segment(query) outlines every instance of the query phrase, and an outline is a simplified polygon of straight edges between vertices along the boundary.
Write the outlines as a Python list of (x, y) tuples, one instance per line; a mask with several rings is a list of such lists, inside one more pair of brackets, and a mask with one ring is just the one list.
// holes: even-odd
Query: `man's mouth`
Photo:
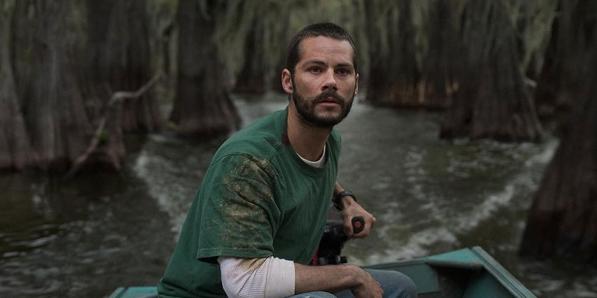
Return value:
[(332, 97), (328, 97), (323, 99), (322, 100), (318, 102), (321, 103), (332, 103), (339, 104), (339, 101), (336, 99)]
[(325, 104), (333, 104), (342, 105), (343, 103), (342, 99), (337, 95), (335, 94), (329, 93), (327, 94), (322, 94), (316, 98), (315, 103), (316, 104), (324, 103)]

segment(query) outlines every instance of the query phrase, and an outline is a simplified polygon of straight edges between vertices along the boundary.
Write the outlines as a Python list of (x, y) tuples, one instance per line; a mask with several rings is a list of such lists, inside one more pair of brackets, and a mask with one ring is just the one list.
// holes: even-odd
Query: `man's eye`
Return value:
[(315, 74), (321, 73), (321, 71), (322, 71), (320, 67), (312, 67), (308, 68), (308, 71)]
[(338, 69), (337, 68), (336, 73), (343, 76), (350, 75), (351, 73), (352, 72), (348, 69), (340, 68), (342, 69)]

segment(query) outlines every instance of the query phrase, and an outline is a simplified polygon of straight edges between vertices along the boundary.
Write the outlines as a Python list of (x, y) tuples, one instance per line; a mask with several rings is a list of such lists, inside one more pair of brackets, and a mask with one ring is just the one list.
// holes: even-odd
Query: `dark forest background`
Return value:
[[(71, 177), (88, 170), (119, 171), (127, 153), (135, 149), (126, 147), (125, 136), (161, 132), (200, 141), (231, 132), (239, 127), (240, 118), (230, 96), (234, 93), (261, 95), (279, 90), (279, 76), (285, 57), (287, 40), (309, 22), (334, 21), (352, 32), (358, 44), (364, 102), (375, 105), (439, 111), (445, 114), (437, 137), (447, 139), (491, 139), (503, 142), (541, 142), (546, 133), (560, 137), (560, 145), (546, 172), (532, 204), (521, 248), (521, 254), (542, 257), (559, 256), (597, 263), (597, 27), (597, 2), (589, 0), (498, 0), (494, 1), (448, 0), (257, 1), (224, 0), (101, 0), (73, 1), (59, 0), (0, 0), (0, 169), (5, 172), (38, 171)], [(162, 117), (162, 107), (168, 107), (168, 117)]]

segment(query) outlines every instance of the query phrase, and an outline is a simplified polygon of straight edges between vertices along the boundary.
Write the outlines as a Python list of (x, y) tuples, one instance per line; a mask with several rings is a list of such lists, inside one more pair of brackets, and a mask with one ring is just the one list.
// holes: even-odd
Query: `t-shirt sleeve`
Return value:
[(196, 257), (213, 262), (216, 257), (221, 256), (251, 258), (258, 258), (273, 256), (273, 240), (278, 224), (280, 213), (274, 199), (274, 190), (275, 176), (267, 160), (260, 160), (250, 156), (242, 155), (224, 156), (212, 164), (204, 182), (202, 186), (202, 209), (198, 247)]

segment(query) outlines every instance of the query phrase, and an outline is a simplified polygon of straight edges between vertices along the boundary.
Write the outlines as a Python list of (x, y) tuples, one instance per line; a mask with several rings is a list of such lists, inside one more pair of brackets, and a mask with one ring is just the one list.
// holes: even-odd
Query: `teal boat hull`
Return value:
[(499, 298), (532, 298), (537, 297), (521, 283), (492, 257), (480, 247), (473, 247), (425, 257), (407, 261), (368, 266), (370, 268), (396, 270), (408, 275), (416, 283), (419, 297), (456, 297), (471, 298), (476, 297)]
[[(445, 253), (404, 261), (368, 266), (366, 268), (393, 270), (399, 271), (409, 276), (416, 283), (419, 297), (441, 297), (450, 298), (454, 297), (471, 298), (477, 297), (490, 298), (533, 298), (537, 297), (484, 250), (480, 246), (452, 251)], [(108, 297), (113, 298), (137, 298), (146, 297), (157, 294), (155, 287), (119, 287)]]

